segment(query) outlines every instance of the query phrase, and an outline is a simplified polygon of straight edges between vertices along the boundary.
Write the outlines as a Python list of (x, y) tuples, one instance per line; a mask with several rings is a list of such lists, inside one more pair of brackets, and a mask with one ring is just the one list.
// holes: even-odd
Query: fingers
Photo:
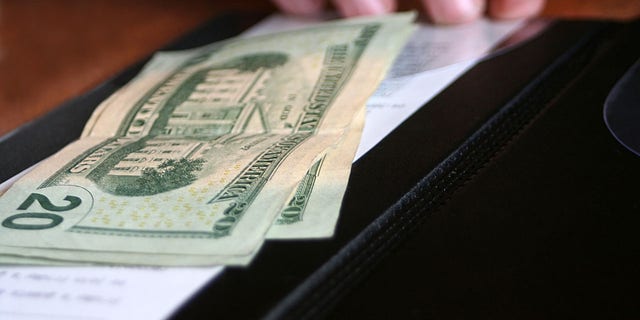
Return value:
[[(335, 6), (344, 17), (350, 17), (364, 15), (375, 15), (389, 13), (395, 11), (396, 7), (396, 0), (332, 0)], [(323, 10), (326, 0), (272, 0), (283, 12), (298, 15), (308, 15), (320, 12)]]
[(333, 3), (343, 16), (348, 17), (367, 15), (376, 15), (388, 13), (395, 11), (396, 7), (396, 0), (334, 0)]
[(488, 12), (491, 17), (499, 19), (511, 19), (531, 17), (539, 13), (544, 7), (545, 0), (491, 0), (489, 3)]
[(321, 12), (324, 8), (326, 0), (272, 0), (282, 11), (289, 14), (298, 15), (309, 15)]
[[(501, 19), (508, 19), (523, 18), (533, 16), (540, 12), (544, 6), (546, 0), (421, 0), (427, 12), (435, 23), (444, 24), (454, 24), (470, 22), (482, 16), (486, 10), (491, 17)], [(395, 11), (397, 5), (396, 0), (332, 0), (334, 5), (344, 17), (350, 17), (364, 15), (373, 15), (389, 13)], [(281, 10), (289, 14), (308, 15), (320, 12), (324, 9), (327, 0), (272, 0)]]
[(481, 17), (485, 11), (486, 1), (482, 0), (422, 0), (425, 7), (433, 22), (441, 24), (453, 24), (469, 22)]

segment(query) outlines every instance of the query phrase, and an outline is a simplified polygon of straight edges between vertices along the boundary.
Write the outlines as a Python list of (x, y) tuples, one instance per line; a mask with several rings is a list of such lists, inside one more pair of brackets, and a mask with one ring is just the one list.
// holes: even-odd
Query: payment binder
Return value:
[[(599, 317), (633, 318), (639, 316), (638, 270), (640, 266), (640, 158), (619, 143), (604, 124), (603, 107), (612, 88), (640, 57), (640, 23), (634, 22), (557, 21), (532, 40), (479, 63), (423, 107), (354, 164), (333, 239), (284, 241), (268, 240), (248, 267), (228, 267), (173, 315), (174, 319), (220, 318), (311, 319), (387, 318), (404, 319)], [(0, 180), (5, 180), (47, 157), (78, 137), (93, 108), (139, 72), (144, 60), (94, 89), (58, 107), (50, 113), (0, 138)], [(194, 47), (233, 36), (261, 18), (259, 14), (229, 13), (216, 18), (163, 49), (174, 50)]]

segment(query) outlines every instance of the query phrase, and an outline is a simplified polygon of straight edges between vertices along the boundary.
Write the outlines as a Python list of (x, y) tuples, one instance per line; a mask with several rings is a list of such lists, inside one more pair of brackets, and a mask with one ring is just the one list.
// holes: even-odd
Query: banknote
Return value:
[(7, 255), (66, 261), (165, 265), (246, 264), (261, 246), (267, 231), (293, 193), (299, 181), (319, 159), (345, 140), (356, 117), (412, 31), (412, 14), (398, 14), (379, 18), (367, 18), (332, 23), (307, 29), (249, 38), (237, 38), (188, 51), (158, 53), (137, 77), (98, 107), (85, 128), (82, 138), (46, 160), (12, 186), (0, 199), (1, 251)]

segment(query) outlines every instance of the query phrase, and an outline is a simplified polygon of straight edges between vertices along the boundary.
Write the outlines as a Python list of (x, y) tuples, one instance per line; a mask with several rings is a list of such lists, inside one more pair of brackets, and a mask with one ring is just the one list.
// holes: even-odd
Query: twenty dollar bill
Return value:
[(116, 263), (169, 265), (246, 264), (260, 247), (267, 231), (302, 178), (320, 157), (345, 140), (350, 127), (412, 30), (410, 14), (329, 23), (313, 28), (250, 38), (233, 39), (186, 51), (158, 53), (138, 76), (98, 107), (86, 126), (82, 138), (48, 159), (13, 185), (0, 199), (0, 246), (5, 256), (96, 263)]

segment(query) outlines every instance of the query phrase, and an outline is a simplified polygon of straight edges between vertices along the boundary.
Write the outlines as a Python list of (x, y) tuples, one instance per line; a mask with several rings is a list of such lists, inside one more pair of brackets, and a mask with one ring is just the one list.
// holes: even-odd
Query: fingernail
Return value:
[(324, 5), (325, 0), (272, 0), (280, 9), (287, 13), (298, 15), (307, 15), (317, 13), (321, 11)]
[(385, 14), (393, 11), (394, 7), (394, 1), (386, 0), (344, 0), (340, 1), (335, 1), (336, 6), (343, 16), (348, 17), (367, 15), (376, 15)]
[(462, 23), (474, 20), (480, 17), (484, 13), (485, 1), (483, 0), (424, 0), (426, 6), (434, 23), (447, 24)]

